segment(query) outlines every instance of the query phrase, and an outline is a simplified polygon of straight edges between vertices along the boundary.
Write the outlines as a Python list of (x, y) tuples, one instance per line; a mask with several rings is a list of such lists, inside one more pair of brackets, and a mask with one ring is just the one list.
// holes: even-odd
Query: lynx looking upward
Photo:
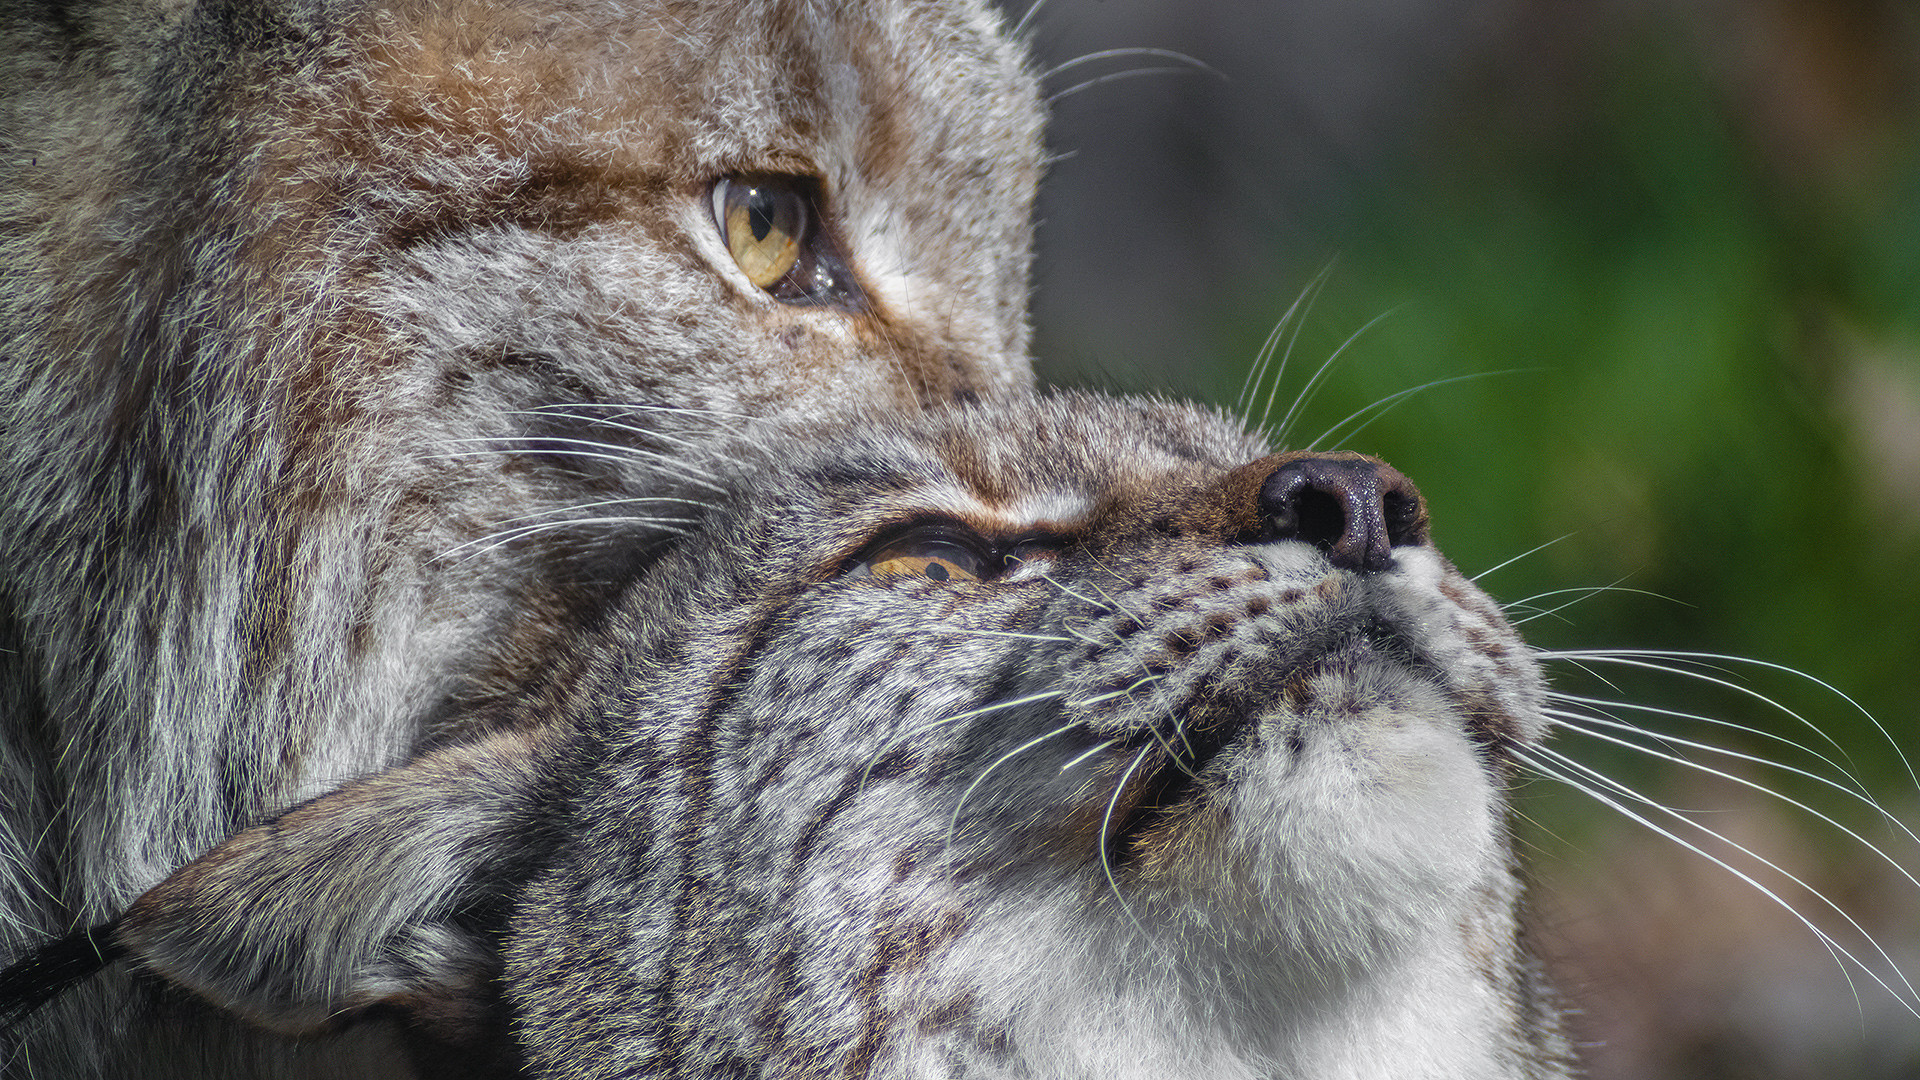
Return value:
[(762, 436), (726, 455), (727, 493), (541, 688), (507, 710), (500, 734), (443, 748), (242, 833), (144, 896), (111, 933), (141, 968), (274, 1030), (307, 1034), (381, 1003), (403, 1007), (455, 1046), (513, 1037), (491, 1056), (541, 1078), (660, 1077), (1540, 1078), (1570, 1076), (1556, 1017), (1516, 931), (1518, 901), (1503, 796), (1518, 754), (1545, 733), (1545, 698), (1533, 658), (1492, 603), (1430, 547), (1420, 495), (1392, 469), (1359, 455), (1273, 454), (1217, 415), (1165, 404), (1072, 396)]

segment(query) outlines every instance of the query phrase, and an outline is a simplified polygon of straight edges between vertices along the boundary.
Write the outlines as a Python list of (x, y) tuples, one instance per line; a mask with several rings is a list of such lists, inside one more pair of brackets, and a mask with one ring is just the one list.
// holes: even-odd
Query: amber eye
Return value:
[(764, 176), (721, 179), (713, 187), (714, 214), (732, 258), (754, 284), (761, 288), (771, 288), (789, 274), (798, 260), (810, 223), (810, 201), (789, 178)]
[(867, 302), (834, 238), (821, 219), (818, 181), (800, 175), (743, 174), (715, 180), (711, 193), (713, 217), (731, 257), (753, 284), (785, 304), (863, 310)]
[(917, 577), (937, 581), (975, 581), (994, 573), (994, 565), (980, 548), (957, 537), (949, 527), (913, 530), (878, 545), (856, 563), (848, 572), (848, 576), (884, 578)]

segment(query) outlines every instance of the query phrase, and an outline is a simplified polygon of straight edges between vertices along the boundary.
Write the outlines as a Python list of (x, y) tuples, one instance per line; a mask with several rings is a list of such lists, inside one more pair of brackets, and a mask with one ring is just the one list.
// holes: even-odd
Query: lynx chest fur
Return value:
[(1215, 415), (1166, 404), (1073, 397), (944, 413), (914, 425), (878, 417), (836, 432), (755, 436), (697, 533), (661, 562), (555, 680), (514, 707), (504, 734), (450, 746), (242, 833), (140, 899), (114, 933), (142, 969), (282, 1032), (314, 1031), (375, 1005), (409, 1010), (418, 1022), (483, 1013), (516, 1044), (498, 1058), (539, 1077), (1548, 1077), (1569, 1075), (1556, 1020), (1515, 928), (1519, 898), (1504, 821), (1510, 751), (1542, 736), (1541, 685), (1529, 652), (1490, 601), (1433, 550), (1419, 493), (1392, 469), (1359, 455), (1274, 454)]

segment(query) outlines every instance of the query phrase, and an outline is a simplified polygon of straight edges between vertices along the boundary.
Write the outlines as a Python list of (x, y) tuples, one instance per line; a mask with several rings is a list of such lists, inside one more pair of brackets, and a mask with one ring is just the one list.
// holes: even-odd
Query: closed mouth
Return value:
[(1209, 723), (1181, 725), (1176, 731), (1158, 730), (1130, 741), (1120, 752), (1130, 770), (1113, 804), (1126, 810), (1112, 821), (1105, 837), (1108, 866), (1117, 869), (1126, 865), (1148, 847), (1160, 845), (1210, 805), (1209, 793), (1224, 780), (1224, 759), (1233, 756), (1248, 725), (1239, 717), (1222, 717)]

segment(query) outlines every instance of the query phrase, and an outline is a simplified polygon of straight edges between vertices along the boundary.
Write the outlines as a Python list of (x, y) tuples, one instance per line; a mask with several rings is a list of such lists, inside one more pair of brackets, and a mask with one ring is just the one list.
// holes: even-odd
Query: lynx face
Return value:
[(383, 1001), (427, 1019), (490, 1007), (535, 1076), (1370, 1076), (1565, 1076), (1556, 1023), (1518, 946), (1503, 794), (1514, 750), (1542, 736), (1541, 687), (1532, 658), (1495, 607), (1430, 546), (1419, 493), (1390, 468), (1357, 455), (1275, 455), (1216, 416), (1170, 405), (1070, 397), (940, 414), (914, 426), (878, 417), (833, 433), (759, 436), (699, 532), (654, 569), (573, 669), (526, 702), (512, 734), (446, 749), (241, 834), (140, 900), (116, 931), (140, 966), (261, 1023), (302, 1032)]

